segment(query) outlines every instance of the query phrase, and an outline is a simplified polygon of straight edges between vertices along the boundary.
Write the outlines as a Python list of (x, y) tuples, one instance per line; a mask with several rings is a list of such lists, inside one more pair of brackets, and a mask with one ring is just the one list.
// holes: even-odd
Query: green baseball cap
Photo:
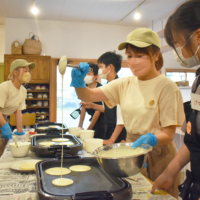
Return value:
[(11, 75), (12, 73), (16, 68), (20, 67), (24, 67), (28, 66), (31, 68), (29, 69), (34, 69), (35, 67), (35, 63), (31, 62), (32, 63), (28, 63), (25, 59), (18, 59), (14, 60), (11, 64), (10, 71)]
[(157, 33), (151, 30), (152, 29), (144, 28), (139, 28), (135, 30), (128, 34), (126, 42), (121, 43), (118, 47), (118, 50), (122, 50), (126, 48), (126, 44), (130, 44), (140, 48), (144, 48), (149, 46), (154, 45), (160, 48), (161, 47), (160, 43), (160, 39)]

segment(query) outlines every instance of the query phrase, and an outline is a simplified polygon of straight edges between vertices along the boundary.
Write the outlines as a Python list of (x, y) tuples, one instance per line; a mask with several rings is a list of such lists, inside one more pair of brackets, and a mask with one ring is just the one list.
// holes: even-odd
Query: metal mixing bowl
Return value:
[(131, 143), (117, 143), (113, 144), (100, 147), (92, 151), (91, 154), (97, 158), (99, 164), (107, 174), (117, 177), (127, 177), (132, 176), (140, 172), (140, 171), (144, 166), (146, 162), (148, 152), (152, 150), (152, 146), (145, 144), (143, 144), (139, 147), (146, 149), (145, 153), (140, 154), (131, 156), (119, 157), (102, 157), (102, 156), (98, 154), (103, 151), (106, 151), (117, 148), (124, 149), (132, 149), (131, 145), (133, 144)]

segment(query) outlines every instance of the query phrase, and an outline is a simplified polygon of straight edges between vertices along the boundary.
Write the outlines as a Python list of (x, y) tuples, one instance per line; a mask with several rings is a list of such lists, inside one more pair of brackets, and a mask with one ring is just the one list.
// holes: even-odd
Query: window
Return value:
[[(70, 87), (71, 79), (71, 68), (67, 68), (63, 80), (63, 123), (67, 125), (69, 127), (76, 127), (78, 126), (80, 117), (74, 120), (70, 115), (74, 110), (79, 108), (81, 100), (79, 99), (78, 98), (74, 88), (72, 87)], [(62, 79), (57, 66), (57, 120), (56, 118), (57, 123), (62, 123)], [(121, 68), (120, 72), (118, 74), (119, 77), (124, 77), (132, 75), (132, 73), (129, 68)], [(86, 113), (85, 118), (83, 125), (84, 130), (85, 128), (86, 130), (90, 123), (90, 120), (89, 122), (90, 117), (91, 116)], [(107, 82), (107, 80), (103, 79), (102, 78), (102, 83), (104, 86)]]
[(193, 83), (196, 77), (196, 69), (166, 69), (165, 73), (167, 77), (171, 79), (172, 81), (177, 82), (182, 82), (182, 84), (186, 81), (188, 81), (188, 86), (192, 86)]
[[(67, 68), (63, 80), (63, 122), (66, 126), (71, 127), (78, 127), (78, 125), (80, 117), (76, 118), (78, 119), (73, 119), (70, 115), (74, 110), (79, 108), (81, 100), (77, 97), (75, 90), (73, 87), (70, 87), (71, 79), (71, 68)], [(59, 72), (58, 67), (57, 70), (57, 119), (57, 123), (62, 123), (62, 78)], [(89, 118), (90, 116), (86, 114), (83, 128), (86, 130), (89, 125)]]
[[(121, 68), (122, 69), (118, 72), (118, 76), (120, 77), (124, 77), (131, 76), (133, 75), (130, 69), (131, 68), (126, 68), (125, 67)], [(105, 85), (108, 81), (106, 79), (102, 79), (101, 82), (102, 85)]]

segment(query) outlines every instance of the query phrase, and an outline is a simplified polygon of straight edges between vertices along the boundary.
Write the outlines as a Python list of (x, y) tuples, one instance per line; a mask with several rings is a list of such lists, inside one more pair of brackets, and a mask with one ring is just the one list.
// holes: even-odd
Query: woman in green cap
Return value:
[[(176, 127), (181, 126), (184, 120), (184, 116), (183, 101), (181, 93), (176, 84), (164, 75), (159, 72), (163, 65), (163, 59), (160, 50), (160, 40), (158, 34), (151, 30), (146, 28), (139, 28), (128, 34), (127, 40), (119, 45), (118, 49), (120, 50), (125, 49), (127, 57), (127, 63), (133, 74), (133, 76), (118, 79), (96, 89), (90, 89), (86, 87), (83, 79), (89, 68), (86, 63), (80, 63), (81, 71), (74, 69), (72, 71), (72, 79), (71, 86), (75, 87), (78, 97), (86, 102), (104, 101), (110, 108), (118, 104), (121, 106), (121, 111), (125, 127), (127, 131), (126, 142), (133, 142), (132, 147), (136, 147), (142, 144), (148, 144), (153, 146), (153, 150), (148, 154), (147, 164), (147, 168), (143, 169), (142, 173), (147, 176), (150, 180), (154, 181), (163, 171), (166, 167), (176, 155), (176, 147), (173, 141)], [(177, 187), (180, 183), (179, 175), (177, 173), (172, 192), (173, 196), (178, 197), (178, 191)]]
[(21, 135), (25, 134), (23, 130), (22, 129), (22, 119), (21, 110), (27, 109), (26, 108), (25, 101), (27, 93), (25, 88), (24, 88), (22, 84), (27, 83), (31, 80), (31, 75), (32, 69), (36, 68), (35, 67), (35, 63), (28, 63), (26, 60), (22, 59), (17, 59), (12, 62), (11, 65), (9, 79), (11, 79), (0, 84), (0, 92), (1, 96), (0, 101), (0, 150), (0, 156), (1, 156), (3, 152), (8, 140), (13, 138), (12, 137), (12, 132), (10, 126), (9, 127), (7, 116), (11, 115), (11, 114), (15, 113), (16, 119), (16, 123), (17, 131), (13, 133), (17, 135)]
[[(200, 107), (199, 103), (200, 89), (200, 76), (197, 76), (193, 84), (191, 92), (191, 112), (189, 112), (186, 106), (186, 119), (187, 127), (185, 131), (184, 144), (180, 150), (177, 155), (167, 167), (160, 177), (156, 180), (152, 189), (152, 193), (158, 187), (168, 190), (172, 187), (174, 181), (174, 177), (178, 174), (183, 167), (190, 162), (191, 167), (191, 171), (187, 170), (186, 175), (187, 177), (183, 184), (179, 186), (180, 194), (179, 196), (184, 200), (199, 200), (200, 198), (200, 131)], [(181, 5), (169, 18), (165, 27), (164, 31), (166, 40), (169, 45), (174, 49), (175, 53), (176, 60), (181, 66), (189, 68), (197, 66), (200, 64), (200, 0), (193, 0), (192, 1), (188, 1)]]

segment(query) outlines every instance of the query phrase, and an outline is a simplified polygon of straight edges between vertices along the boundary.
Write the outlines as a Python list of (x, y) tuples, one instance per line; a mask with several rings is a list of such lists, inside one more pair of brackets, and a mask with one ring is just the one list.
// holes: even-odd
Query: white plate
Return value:
[(36, 170), (24, 170), (20, 169), (20, 167), (21, 165), (26, 163), (30, 163), (34, 162), (35, 164), (40, 161), (42, 160), (36, 160), (30, 159), (32, 160), (23, 160), (14, 162), (10, 164), (10, 168), (16, 171), (23, 172), (33, 172)]

